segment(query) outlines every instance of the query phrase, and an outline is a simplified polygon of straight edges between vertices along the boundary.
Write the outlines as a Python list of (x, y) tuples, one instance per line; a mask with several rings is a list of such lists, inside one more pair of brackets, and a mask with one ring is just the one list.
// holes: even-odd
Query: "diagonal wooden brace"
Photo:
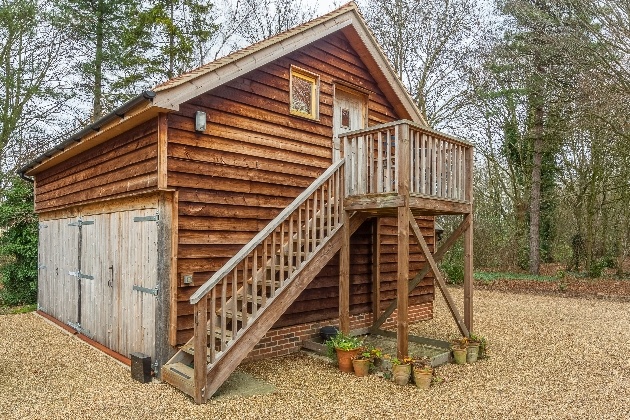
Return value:
[[(464, 217), (463, 221), (460, 224), (440, 247), (434, 255), (433, 253), (433, 258), (436, 263), (440, 261), (446, 253), (466, 230), (467, 230), (470, 224), (470, 221), (468, 217)], [(397, 299), (395, 298), (374, 323), (370, 330), (374, 334), (391, 315), (397, 307)], [(411, 281), (410, 279), (408, 290), (410, 292), (415, 289), (418, 285), (431, 270), (431, 266), (427, 264), (423, 268)]]
[(427, 262), (433, 274), (446, 301), (450, 311), (454, 318), (462, 335), (468, 338), (469, 332), (465, 324), (463, 319), (460, 315), (441, 275), (437, 267), (437, 265), (427, 245), (415, 219), (412, 217), (410, 220), (410, 225), (419, 244), (425, 256)]

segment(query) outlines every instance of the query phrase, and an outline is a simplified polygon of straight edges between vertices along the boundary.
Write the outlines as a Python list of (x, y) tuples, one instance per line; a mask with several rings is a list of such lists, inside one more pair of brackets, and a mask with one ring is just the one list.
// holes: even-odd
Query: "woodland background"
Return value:
[[(465, 138), (475, 144), (475, 266), (488, 272), (497, 271), (540, 273), (541, 265), (554, 263), (577, 276), (598, 278), (605, 272), (619, 279), (628, 278), (630, 248), (630, 8), (628, 0), (451, 0), (360, 0), (360, 9), (398, 74), (432, 127)], [(315, 17), (317, 8), (305, 0), (153, 0), (0, 0), (0, 223), (3, 233), (0, 237), (1, 300), (8, 305), (31, 302), (36, 298), (37, 258), (37, 220), (32, 211), (32, 186), (16, 177), (16, 169), (82, 127), (162, 81)], [(461, 246), (453, 249), (441, 266), (453, 283), (463, 278)], [(448, 234), (458, 220), (443, 217), (440, 221)]]

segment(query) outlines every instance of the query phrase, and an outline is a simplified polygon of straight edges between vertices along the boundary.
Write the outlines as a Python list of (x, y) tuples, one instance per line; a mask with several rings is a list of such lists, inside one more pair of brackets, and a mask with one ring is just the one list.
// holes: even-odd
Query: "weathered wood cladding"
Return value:
[[(180, 111), (168, 116), (168, 186), (179, 190), (179, 244), (178, 248), (177, 343), (183, 343), (192, 336), (192, 306), (187, 302), (192, 293), (323, 172), (332, 163), (332, 116), (335, 83), (350, 83), (369, 93), (368, 106), (368, 120), (371, 125), (397, 120), (398, 116), (357, 54), (343, 35), (336, 33), (219, 87), (180, 106)], [(278, 326), (304, 322), (305, 317), (336, 317), (337, 305), (338, 264), (336, 256), (279, 321)], [(350, 306), (353, 313), (369, 311), (371, 290), (371, 222), (367, 222), (353, 237), (352, 273), (353, 295)], [(318, 122), (289, 114), (289, 77), (291, 64), (320, 75), (320, 114)], [(390, 280), (395, 281), (396, 228), (386, 223), (384, 227), (382, 254), (382, 299), (385, 304), (396, 295)], [(415, 304), (432, 298), (432, 279), (426, 279), (426, 285), (417, 289), (410, 301)], [(204, 133), (195, 133), (193, 115), (198, 109), (207, 113), (207, 127)], [(426, 231), (428, 243), (432, 243), (433, 228), (432, 219), (424, 219), (421, 225)], [(416, 270), (420, 268), (419, 250), (413, 248), (411, 267)], [(193, 284), (184, 286), (182, 279), (185, 274), (193, 274)]]
[[(338, 317), (339, 289), (339, 262), (337, 254), (278, 321), (274, 327), (281, 327)], [(351, 238), (350, 257), (350, 314), (372, 312), (372, 231), (375, 220), (371, 219), (363, 224)], [(381, 307), (386, 307), (396, 297), (397, 263), (397, 233), (396, 218), (381, 218), (381, 285), (380, 289)], [(410, 293), (409, 304), (414, 305), (433, 300), (433, 277), (429, 275)], [(410, 280), (423, 266), (425, 261), (417, 244), (410, 239)], [(433, 218), (418, 218), (418, 223), (429, 246), (433, 246), (434, 239)]]
[(39, 212), (75, 205), (95, 200), (103, 200), (152, 188), (157, 185), (157, 122), (154, 118), (129, 131), (81, 153), (36, 175), (35, 192), (35, 209)]

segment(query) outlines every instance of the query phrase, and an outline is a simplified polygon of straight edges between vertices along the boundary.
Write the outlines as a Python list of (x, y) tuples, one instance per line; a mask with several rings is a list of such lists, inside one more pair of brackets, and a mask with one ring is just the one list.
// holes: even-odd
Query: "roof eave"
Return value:
[[(53, 165), (50, 164), (51, 160), (59, 162), (65, 160), (76, 153), (77, 149), (85, 150), (99, 143), (98, 139), (103, 138), (112, 133), (113, 129), (123, 125), (127, 126), (130, 121), (137, 122), (141, 113), (145, 113), (148, 109), (153, 108), (151, 103), (156, 96), (155, 92), (146, 90), (137, 96), (91, 124), (69, 136), (66, 140), (46, 151), (17, 170), (20, 177), (31, 176)], [(89, 147), (84, 146), (89, 142)]]

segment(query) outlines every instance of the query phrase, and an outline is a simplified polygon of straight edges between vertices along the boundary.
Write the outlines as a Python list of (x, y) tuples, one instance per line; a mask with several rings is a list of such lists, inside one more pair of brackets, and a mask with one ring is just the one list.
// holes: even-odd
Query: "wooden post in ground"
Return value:
[(349, 302), (350, 298), (350, 281), (349, 277), (350, 265), (350, 237), (349, 214), (343, 211), (342, 242), (340, 250), (339, 262), (339, 316), (340, 330), (345, 334), (349, 333), (350, 329), (350, 318), (349, 314), (350, 310), (350, 306)]
[[(207, 298), (203, 297), (199, 302), (194, 305), (194, 330), (195, 332), (194, 339), (194, 399), (197, 404), (205, 403), (208, 397), (205, 392), (207, 381), (207, 353), (208, 349), (207, 344), (208, 339), (207, 328)], [(212, 336), (214, 339), (214, 331)]]
[(465, 159), (465, 165), (467, 169), (466, 175), (465, 198), (470, 206), (470, 212), (464, 217), (469, 220), (469, 224), (464, 236), (464, 322), (469, 332), (473, 332), (473, 174), (474, 152), (472, 147), (467, 149)]
[(464, 234), (464, 322), (469, 332), (473, 332), (473, 218), (471, 214), (464, 216), (469, 219), (469, 225)]
[(380, 218), (376, 217), (373, 222), (372, 255), (372, 302), (373, 322), (380, 316), (380, 270), (381, 272), (380, 263), (380, 231), (381, 229)]
[(408, 294), (409, 272), (409, 219), (410, 215), (409, 204), (410, 160), (409, 126), (406, 124), (402, 124), (399, 129), (399, 137), (397, 147), (396, 165), (398, 170), (398, 194), (403, 197), (404, 205), (398, 208), (398, 246), (397, 295), (398, 304), (397, 307), (397, 354), (399, 359), (408, 355)]

